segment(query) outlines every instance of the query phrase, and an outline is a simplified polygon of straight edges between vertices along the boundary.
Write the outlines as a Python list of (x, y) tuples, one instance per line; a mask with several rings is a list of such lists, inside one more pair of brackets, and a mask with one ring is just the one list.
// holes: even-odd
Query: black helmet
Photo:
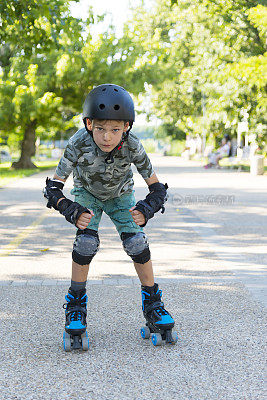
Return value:
[(86, 125), (85, 118), (94, 119), (107, 119), (122, 120), (129, 121), (131, 127), (135, 119), (134, 103), (129, 93), (122, 87), (117, 85), (111, 84), (103, 84), (94, 88), (87, 96), (84, 103), (83, 108), (83, 120)]

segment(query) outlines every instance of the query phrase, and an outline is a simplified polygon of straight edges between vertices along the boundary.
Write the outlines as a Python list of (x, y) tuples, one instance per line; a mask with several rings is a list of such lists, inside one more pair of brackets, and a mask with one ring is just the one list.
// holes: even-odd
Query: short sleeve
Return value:
[(139, 139), (135, 138), (137, 139), (135, 148), (133, 149), (132, 150), (132, 160), (141, 176), (145, 179), (149, 178), (153, 175), (154, 171), (150, 160), (142, 144)]
[(67, 179), (73, 170), (77, 163), (78, 158), (73, 144), (72, 139), (70, 139), (66, 147), (63, 155), (60, 160), (55, 172), (57, 176), (63, 179)]

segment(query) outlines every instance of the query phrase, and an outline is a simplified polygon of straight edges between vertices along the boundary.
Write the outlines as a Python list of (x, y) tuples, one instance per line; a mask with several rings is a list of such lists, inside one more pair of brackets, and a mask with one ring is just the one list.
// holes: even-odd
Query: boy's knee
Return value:
[(144, 264), (149, 261), (151, 256), (147, 236), (142, 232), (133, 233), (129, 233), (123, 232), (121, 235), (121, 239), (123, 243), (123, 247), (127, 254), (131, 257), (133, 261), (140, 264)]
[(73, 245), (73, 249), (72, 256), (73, 261), (80, 265), (85, 265), (89, 264), (97, 252), (99, 248), (100, 241), (99, 239), (98, 232), (94, 230), (88, 229), (87, 228), (83, 230), (78, 229), (75, 240)]

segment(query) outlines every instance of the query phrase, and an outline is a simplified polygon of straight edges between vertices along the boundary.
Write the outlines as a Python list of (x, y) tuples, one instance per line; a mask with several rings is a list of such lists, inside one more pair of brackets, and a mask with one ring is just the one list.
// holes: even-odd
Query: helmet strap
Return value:
[(123, 144), (127, 139), (129, 135), (131, 128), (131, 126), (127, 131), (123, 133), (122, 138), (118, 145), (111, 151), (105, 159), (105, 162), (108, 164), (110, 164), (114, 162), (114, 157), (113, 157), (116, 152), (121, 149)]

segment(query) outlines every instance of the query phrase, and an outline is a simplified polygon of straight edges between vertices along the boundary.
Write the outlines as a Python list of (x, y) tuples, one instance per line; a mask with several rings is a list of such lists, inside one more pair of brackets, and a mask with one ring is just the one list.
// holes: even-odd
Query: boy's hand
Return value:
[(140, 212), (141, 211), (135, 210), (135, 206), (130, 209), (129, 210), (135, 223), (140, 226), (144, 224), (145, 224), (145, 219), (144, 215)]
[(76, 223), (76, 225), (79, 229), (83, 230), (87, 227), (91, 220), (92, 216), (94, 216), (94, 214), (92, 210), (88, 209), (90, 212), (90, 214), (86, 212), (81, 214)]

